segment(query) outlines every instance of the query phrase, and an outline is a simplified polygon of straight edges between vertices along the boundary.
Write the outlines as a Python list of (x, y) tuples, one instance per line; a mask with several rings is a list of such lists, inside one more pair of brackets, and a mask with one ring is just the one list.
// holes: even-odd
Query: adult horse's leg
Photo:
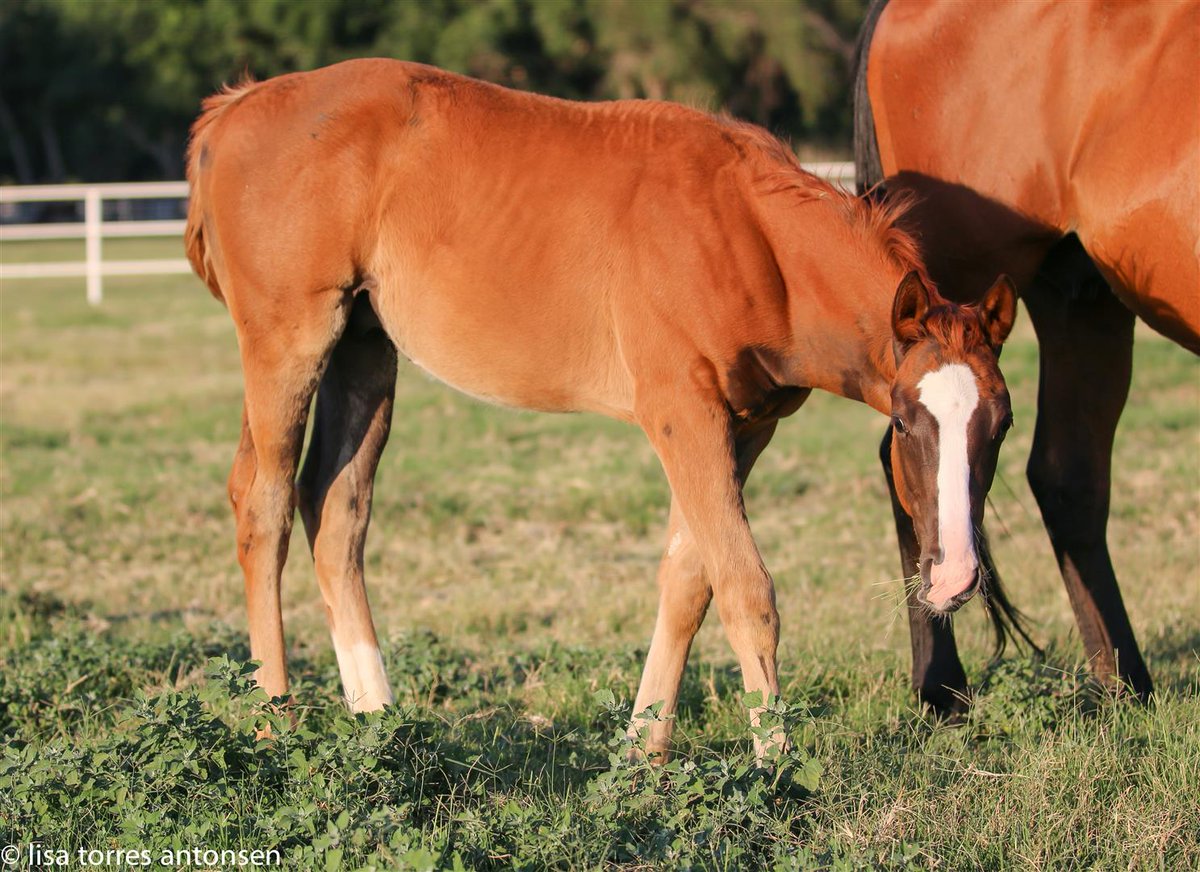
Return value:
[[(656, 450), (670, 482), (672, 492), (698, 548), (728, 639), (740, 662), (746, 691), (778, 696), (779, 686), (776, 665), (779, 625), (772, 579), (763, 564), (744, 513), (734, 430), (727, 407), (715, 396), (697, 396), (692, 386), (664, 385), (665, 390), (639, 398), (639, 421)], [(766, 744), (755, 738), (756, 751), (761, 759), (769, 746), (782, 746), (785, 737), (779, 735)], [(752, 724), (758, 725), (762, 707), (752, 710)]]
[(225, 289), (238, 330), (245, 385), (245, 397), (241, 440), (229, 480), (229, 495), (237, 520), (238, 559), (244, 574), (252, 657), (261, 664), (255, 678), (271, 696), (284, 696), (288, 686), (280, 600), (280, 576), (286, 559), (295, 507), (295, 476), (301, 451), (309, 405), (331, 346), (341, 332), (345, 317), (340, 291), (310, 297), (308, 311), (298, 304), (280, 305), (275, 312), (264, 297), (245, 303)]
[[(661, 763), (666, 760), (669, 751), (680, 685), (692, 641), (703, 620), (712, 597), (712, 589), (705, 575), (702, 556), (677, 500), (673, 497), (668, 528), (668, 544), (659, 567), (658, 580), (660, 599), (655, 628), (634, 707), (634, 717), (629, 730), (631, 737), (646, 729), (645, 751)], [(737, 479), (743, 487), (755, 461), (775, 431), (777, 423), (773, 421), (737, 439)], [(658, 719), (648, 723), (637, 716), (655, 703), (662, 703)]]
[(1036, 282), (1023, 296), (1040, 344), (1040, 373), (1037, 421), (1027, 475), (1051, 539), (1094, 675), (1108, 687), (1128, 686), (1140, 699), (1152, 694), (1152, 682), (1141, 655), (1119, 591), (1106, 541), (1111, 483), (1111, 456), (1114, 433), (1128, 394), (1131, 374), (1134, 316), (1100, 281), (1064, 290), (1049, 282)]
[(374, 474), (389, 433), (396, 379), (397, 355), (394, 346), (379, 326), (365, 296), (358, 298), (345, 333), (333, 351), (318, 390), (312, 438), (298, 484), (299, 507), (313, 555), (346, 698), (353, 712), (375, 710), (394, 701), (384, 670), (364, 584), (363, 557), (372, 504)]
[[(918, 585), (910, 585), (907, 580), (919, 569), (920, 549), (911, 518), (904, 509), (897, 495), (891, 463), (892, 430), (889, 426), (881, 444), (880, 457), (889, 490), (898, 539), (902, 571), (906, 586), (906, 600), (912, 655), (912, 685), (920, 702), (940, 717), (961, 714), (969, 705), (969, 685), (957, 651), (951, 617), (933, 617), (926, 607), (917, 601)], [(991, 572), (990, 557), (981, 552), (979, 557), (984, 561), (983, 572)]]

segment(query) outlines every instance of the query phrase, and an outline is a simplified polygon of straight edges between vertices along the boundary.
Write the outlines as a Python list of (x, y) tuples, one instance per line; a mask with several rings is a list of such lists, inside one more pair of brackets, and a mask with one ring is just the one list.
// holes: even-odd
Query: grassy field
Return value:
[[(821, 394), (781, 427), (747, 490), (750, 519), (777, 584), (783, 631), (780, 667), (797, 749), (771, 780), (752, 767), (739, 676), (714, 614), (700, 634), (684, 683), (678, 763), (662, 775), (610, 766), (653, 623), (655, 568), (663, 541), (668, 492), (651, 450), (636, 429), (590, 416), (543, 416), (482, 406), (402, 365), (392, 438), (380, 469), (367, 561), (372, 601), (399, 707), (388, 714), (352, 719), (339, 706), (337, 674), (303, 537), (297, 532), (285, 578), (284, 609), (301, 720), (256, 745), (253, 726), (270, 717), (248, 685), (241, 585), (224, 485), (239, 428), (240, 373), (230, 316), (191, 276), (106, 280), (104, 306), (88, 308), (80, 281), (4, 282), (0, 294), (0, 736), (0, 842), (68, 849), (279, 849), (285, 866), (412, 868), (1200, 868), (1200, 361), (1147, 331), (1139, 331), (1134, 388), (1118, 437), (1110, 544), (1133, 622), (1160, 692), (1148, 710), (1098, 699), (1088, 689), (1070, 609), (1023, 473), (1033, 427), (1037, 356), (1026, 320), (1003, 355), (1018, 422), (1004, 449), (989, 516), (999, 568), (1048, 653), (1043, 663), (1017, 651), (989, 664), (989, 631), (979, 603), (969, 603), (955, 623), (978, 703), (964, 726), (931, 725), (915, 709), (907, 686), (908, 646), (891, 517), (874, 452), (886, 420), (863, 406)], [(74, 255), (7, 243), (0, 261)]]

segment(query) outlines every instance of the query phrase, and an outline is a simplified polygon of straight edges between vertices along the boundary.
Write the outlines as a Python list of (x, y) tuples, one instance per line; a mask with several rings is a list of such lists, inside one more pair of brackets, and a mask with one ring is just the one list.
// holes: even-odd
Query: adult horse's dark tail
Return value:
[[(857, 194), (880, 200), (886, 193), (883, 174), (867, 80), (867, 68), (871, 43), (880, 17), (889, 0), (873, 0), (866, 14), (856, 45), (854, 87), (854, 147)], [(977, 539), (978, 551), (984, 576), (983, 591), (987, 612), (994, 631), (993, 656), (1001, 657), (1010, 639), (1020, 647), (1024, 644), (1039, 655), (1042, 651), (1033, 641), (1025, 627), (1023, 614), (1011, 604), (994, 563), (986, 533), (980, 528)]]
[(856, 191), (861, 196), (871, 190), (873, 196), (883, 194), (873, 189), (884, 179), (879, 155), (874, 122), (867, 84), (867, 66), (870, 46), (878, 20), (889, 0), (873, 0), (868, 10), (859, 34), (855, 52), (854, 103), (854, 147), (856, 178)]

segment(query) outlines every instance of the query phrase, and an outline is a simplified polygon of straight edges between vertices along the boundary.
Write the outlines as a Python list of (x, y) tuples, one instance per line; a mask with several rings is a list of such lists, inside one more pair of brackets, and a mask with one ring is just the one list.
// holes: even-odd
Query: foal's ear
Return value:
[(981, 300), (975, 306), (990, 345), (997, 351), (1008, 336), (1015, 321), (1017, 296), (1015, 287), (1007, 275), (1001, 274)]
[(919, 339), (922, 334), (922, 320), (930, 308), (931, 300), (930, 292), (916, 271), (911, 271), (903, 278), (895, 295), (892, 313), (892, 328), (894, 339), (901, 348), (907, 347)]

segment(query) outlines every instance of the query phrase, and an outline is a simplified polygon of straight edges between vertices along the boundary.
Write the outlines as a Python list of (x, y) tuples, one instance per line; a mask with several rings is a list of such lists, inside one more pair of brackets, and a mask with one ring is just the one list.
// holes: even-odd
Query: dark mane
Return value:
[(887, 0), (873, 0), (867, 12), (855, 47), (854, 68), (854, 144), (857, 194), (874, 195), (876, 187), (884, 180), (879, 152), (873, 115), (868, 92), (867, 71), (871, 42), (879, 19), (887, 4)]

